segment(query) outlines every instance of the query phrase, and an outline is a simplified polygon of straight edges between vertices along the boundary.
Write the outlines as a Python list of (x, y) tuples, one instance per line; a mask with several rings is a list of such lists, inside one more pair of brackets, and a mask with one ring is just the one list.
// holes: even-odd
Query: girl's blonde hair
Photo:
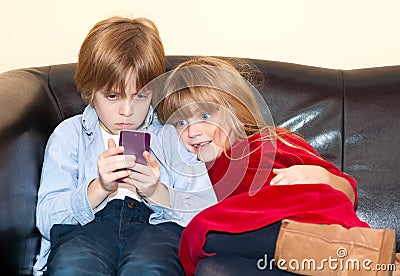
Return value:
[[(166, 77), (164, 84), (164, 91), (153, 98), (153, 104), (156, 108), (159, 118), (162, 123), (168, 123), (169, 119), (175, 116), (180, 117), (187, 118), (198, 109), (212, 112), (218, 111), (222, 114), (225, 122), (236, 137), (244, 139), (256, 134), (262, 133), (259, 139), (254, 141), (263, 141), (268, 140), (275, 144), (275, 139), (291, 147), (303, 150), (319, 158), (320, 156), (304, 148), (294, 145), (286, 140), (284, 136), (288, 134), (292, 134), (299, 139), (305, 141), (300, 136), (286, 129), (282, 128), (277, 132), (270, 117), (271, 121), (266, 121), (261, 111), (259, 102), (257, 102), (257, 91), (246, 79), (253, 80), (254, 67), (247, 65), (243, 59), (229, 59), (197, 56), (190, 59), (182, 63)], [(257, 76), (256, 80), (261, 80)], [(245, 80), (242, 76), (246, 76)]]
[(244, 138), (271, 128), (264, 119), (255, 97), (252, 85), (241, 76), (236, 66), (245, 67), (242, 60), (236, 59), (226, 60), (219, 58), (201, 57), (194, 57), (179, 65), (167, 78), (164, 88), (163, 99), (154, 98), (157, 112), (162, 123), (167, 123), (169, 119), (177, 113), (184, 117), (184, 113), (193, 112), (201, 105), (203, 110), (207, 107), (207, 103), (210, 103), (208, 108), (212, 108), (219, 107), (220, 115), (222, 114), (225, 122), (234, 133), (236, 137)]
[(75, 79), (77, 87), (85, 103), (90, 103), (95, 92), (103, 89), (106, 94), (112, 91), (121, 93), (125, 96), (125, 89), (126, 79), (129, 73), (133, 72), (135, 76), (136, 89), (138, 91), (151, 80), (166, 72), (165, 71), (165, 55), (164, 50), (158, 30), (154, 23), (148, 19), (144, 18), (129, 18), (116, 16), (100, 21), (90, 30), (81, 47), (79, 53), (78, 63), (75, 74)]

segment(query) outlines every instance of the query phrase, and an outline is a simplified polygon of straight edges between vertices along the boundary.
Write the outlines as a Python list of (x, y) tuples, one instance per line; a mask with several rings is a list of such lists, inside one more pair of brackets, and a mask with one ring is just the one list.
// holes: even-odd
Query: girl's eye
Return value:
[(180, 120), (175, 123), (175, 127), (180, 128), (181, 128), (187, 125), (189, 123), (185, 120)]
[(201, 119), (203, 120), (207, 120), (213, 116), (209, 113), (202, 113), (200, 116)]

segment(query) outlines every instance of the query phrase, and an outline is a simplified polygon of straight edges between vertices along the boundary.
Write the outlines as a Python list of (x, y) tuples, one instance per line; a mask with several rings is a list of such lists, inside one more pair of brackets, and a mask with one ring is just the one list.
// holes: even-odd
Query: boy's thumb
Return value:
[(147, 164), (153, 171), (154, 172), (159, 171), (160, 167), (159, 163), (158, 162), (154, 156), (152, 155), (147, 151), (146, 151), (142, 153), (147, 162)]
[(114, 140), (110, 138), (109, 140), (108, 138), (108, 147), (109, 149), (112, 148), (116, 147), (116, 145)]

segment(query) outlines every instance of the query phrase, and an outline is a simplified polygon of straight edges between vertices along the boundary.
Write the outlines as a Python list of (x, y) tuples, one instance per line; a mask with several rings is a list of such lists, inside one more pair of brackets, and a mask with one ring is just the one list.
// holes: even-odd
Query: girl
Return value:
[[(323, 159), (306, 141), (288, 130), (274, 127), (264, 119), (252, 89), (232, 64), (224, 60), (208, 57), (197, 57), (182, 64), (168, 76), (163, 95), (157, 109), (161, 121), (175, 126), (187, 150), (197, 155), (198, 159), (205, 162), (219, 203), (199, 213), (189, 224), (183, 232), (179, 254), (187, 275), (235, 275), (265, 273), (260, 265), (261, 256), (269, 256), (271, 260), (275, 254), (276, 242), (282, 223), (286, 230), (288, 221), (313, 223), (324, 224), (338, 224), (347, 228), (362, 226), (369, 230), (367, 224), (359, 220), (354, 210), (356, 200), (349, 201), (345, 194), (355, 197), (356, 183), (354, 179), (340, 171), (337, 167)], [(291, 273), (270, 267), (276, 274), (285, 275)], [(270, 185), (273, 184), (314, 184), (311, 189), (309, 185)], [(353, 192), (345, 189), (348, 184), (353, 188)], [(394, 235), (389, 243), (394, 244)], [(300, 247), (301, 241), (295, 246)]]

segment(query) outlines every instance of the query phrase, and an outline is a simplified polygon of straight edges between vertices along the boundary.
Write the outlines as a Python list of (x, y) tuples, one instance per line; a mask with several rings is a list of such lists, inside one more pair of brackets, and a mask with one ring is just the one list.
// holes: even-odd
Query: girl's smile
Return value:
[(198, 143), (192, 145), (195, 151), (201, 151), (203, 147), (209, 146), (212, 141), (207, 141)]
[(226, 148), (230, 147), (230, 139), (224, 130), (220, 122), (222, 121), (217, 112), (214, 114), (198, 111), (198, 115), (193, 115), (189, 118), (183, 120), (179, 120), (174, 124), (179, 134), (181, 139), (188, 151), (194, 153), (200, 161), (206, 162), (210, 162), (220, 157)]

